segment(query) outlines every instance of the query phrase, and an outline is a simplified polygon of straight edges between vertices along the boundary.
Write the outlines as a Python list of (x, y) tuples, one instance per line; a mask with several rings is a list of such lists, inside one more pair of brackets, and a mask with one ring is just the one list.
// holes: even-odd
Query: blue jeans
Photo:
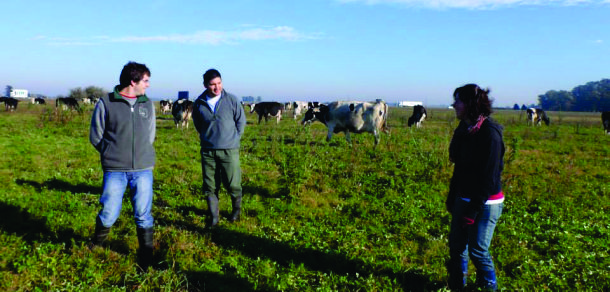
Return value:
[(102, 209), (99, 213), (97, 219), (101, 222), (103, 226), (109, 228), (116, 222), (121, 212), (123, 196), (128, 184), (130, 189), (131, 202), (133, 207), (135, 223), (138, 228), (148, 228), (153, 227), (153, 218), (151, 213), (153, 194), (153, 174), (151, 169), (137, 172), (104, 172), (103, 191), (99, 202), (101, 203)]
[(477, 278), (482, 286), (487, 287), (496, 286), (495, 269), (489, 249), (495, 227), (501, 215), (503, 207), (503, 203), (483, 206), (483, 210), (479, 213), (475, 219), (475, 223), (467, 227), (462, 227), (462, 217), (465, 210), (469, 203), (457, 197), (452, 212), (451, 230), (449, 236), (450, 259), (449, 264), (450, 288), (456, 288), (463, 287), (465, 282), (462, 283), (463, 277), (467, 272), (467, 265), (469, 256), (477, 270)]

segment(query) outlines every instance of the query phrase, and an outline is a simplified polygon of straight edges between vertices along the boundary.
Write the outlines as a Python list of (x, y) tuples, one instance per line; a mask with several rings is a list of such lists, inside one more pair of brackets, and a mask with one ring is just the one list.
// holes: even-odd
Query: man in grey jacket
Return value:
[(95, 234), (92, 240), (93, 246), (102, 246), (107, 238), (111, 227), (119, 217), (122, 205), (122, 201), (125, 190), (129, 185), (139, 244), (138, 261), (141, 267), (145, 269), (152, 264), (153, 248), (153, 218), (151, 214), (153, 195), (153, 169), (155, 161), (155, 152), (153, 144), (155, 138), (156, 124), (153, 102), (144, 94), (149, 85), (150, 71), (145, 65), (134, 62), (129, 62), (124, 66), (120, 76), (120, 84), (115, 87), (114, 92), (100, 98), (95, 107), (91, 121), (90, 134), (90, 142), (100, 154), (101, 165), (104, 173), (103, 182), (103, 190), (100, 200), (102, 207), (96, 218)]
[(203, 74), (203, 84), (206, 89), (195, 101), (192, 114), (193, 122), (199, 134), (201, 150), (201, 160), (203, 180), (203, 193), (206, 198), (211, 216), (208, 221), (209, 226), (216, 226), (219, 222), (219, 199), (218, 195), (221, 181), (230, 195), (232, 202), (232, 213), (228, 219), (232, 222), (240, 220), (242, 198), (241, 173), (239, 155), (240, 140), (246, 124), (246, 117), (242, 106), (235, 96), (223, 90), (221, 75), (216, 69), (210, 69)]

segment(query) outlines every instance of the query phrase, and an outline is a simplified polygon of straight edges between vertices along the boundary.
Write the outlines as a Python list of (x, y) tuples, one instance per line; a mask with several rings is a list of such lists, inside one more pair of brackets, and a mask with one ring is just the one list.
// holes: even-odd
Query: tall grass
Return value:
[[(443, 207), (453, 166), (448, 161), (447, 147), (457, 123), (453, 111), (429, 108), (429, 118), (421, 129), (407, 128), (408, 109), (390, 109), (390, 135), (383, 134), (377, 149), (371, 134), (352, 135), (353, 144), (346, 142), (343, 134), (334, 135), (330, 142), (325, 142), (326, 128), (319, 123), (304, 128), (288, 117), (282, 121), (257, 124), (254, 116), (249, 116), (241, 148), (245, 210), (242, 221), (230, 224), (223, 218), (219, 229), (205, 229), (206, 203), (201, 194), (201, 172), (198, 139), (194, 128), (176, 129), (170, 116), (158, 116), (157, 123), (154, 214), (156, 224), (154, 269), (143, 274), (136, 265), (137, 242), (129, 199), (125, 198), (121, 216), (113, 227), (108, 248), (90, 251), (86, 245), (93, 232), (102, 180), (98, 154), (87, 140), (91, 107), (81, 113), (58, 111), (53, 106), (23, 105), (14, 113), (0, 111), (0, 182), (0, 291), (86, 291), (90, 290), (123, 291), (446, 291), (447, 236), (450, 218)], [(602, 291), (610, 289), (609, 229), (610, 189), (610, 137), (602, 133), (599, 114), (550, 112), (551, 126), (528, 127), (520, 111), (499, 111), (493, 115), (505, 127), (506, 167), (503, 178), (507, 200), (491, 246), (501, 288), (520, 291), (565, 290)], [(221, 216), (228, 216), (231, 208), (228, 194), (221, 192)]]

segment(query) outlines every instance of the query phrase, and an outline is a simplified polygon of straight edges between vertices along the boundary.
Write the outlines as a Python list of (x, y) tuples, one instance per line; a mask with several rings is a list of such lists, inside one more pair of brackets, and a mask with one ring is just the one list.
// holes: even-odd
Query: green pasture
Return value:
[[(448, 159), (448, 146), (457, 121), (451, 109), (428, 109), (429, 118), (420, 129), (406, 127), (411, 108), (391, 108), (389, 115), (390, 134), (381, 133), (381, 143), (375, 148), (372, 134), (352, 135), (353, 144), (346, 143), (344, 134), (336, 134), (329, 143), (325, 141), (326, 129), (320, 122), (304, 128), (287, 115), (278, 125), (273, 121), (256, 125), (256, 117), (250, 114), (241, 147), (244, 196), (244, 213), (241, 222), (229, 223), (230, 197), (221, 192), (221, 226), (211, 230), (205, 228), (206, 204), (200, 192), (201, 178), (199, 143), (194, 126), (177, 130), (170, 116), (158, 116), (157, 123), (154, 213), (155, 223), (155, 268), (143, 273), (136, 265), (137, 240), (129, 200), (125, 198), (121, 217), (111, 231), (109, 248), (89, 250), (87, 244), (94, 228), (103, 177), (97, 153), (88, 141), (91, 106), (80, 113), (57, 111), (54, 106), (20, 104), (17, 112), (0, 112), (0, 291), (446, 291), (448, 249), (447, 242), (450, 218), (444, 203), (453, 166)], [(610, 135), (603, 134), (600, 113), (549, 112), (551, 126), (527, 127), (524, 112), (501, 110), (492, 115), (505, 127), (506, 163), (504, 174), (505, 208), (490, 249), (495, 260), (500, 288), (507, 291), (610, 291)], [(476, 278), (472, 272), (469, 284)]]

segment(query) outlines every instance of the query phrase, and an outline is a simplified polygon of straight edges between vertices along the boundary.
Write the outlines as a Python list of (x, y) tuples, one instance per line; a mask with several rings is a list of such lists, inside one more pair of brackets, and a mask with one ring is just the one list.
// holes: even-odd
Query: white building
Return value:
[(419, 101), (399, 101), (398, 105), (396, 106), (401, 107), (412, 107), (418, 105), (423, 105), (423, 102)]
[(13, 98), (28, 98), (28, 90), (22, 89), (11, 89), (10, 92), (10, 97)]

